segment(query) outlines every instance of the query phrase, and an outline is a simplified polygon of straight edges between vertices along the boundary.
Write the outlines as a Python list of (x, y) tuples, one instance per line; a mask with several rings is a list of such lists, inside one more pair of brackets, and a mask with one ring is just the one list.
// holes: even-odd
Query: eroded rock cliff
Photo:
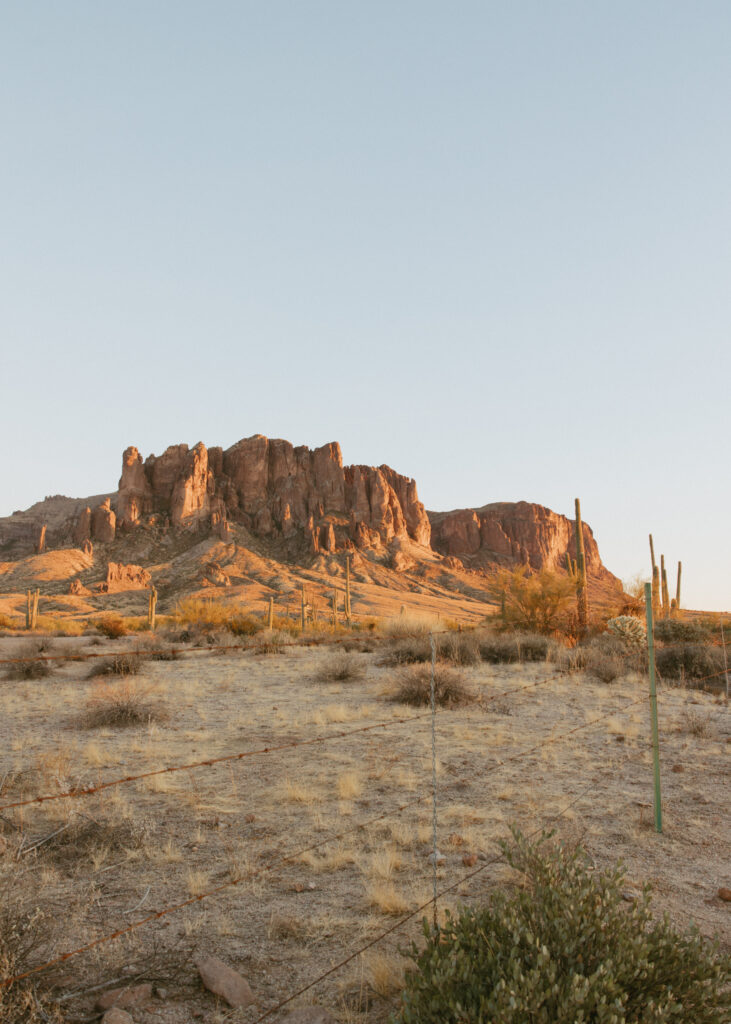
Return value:
[[(566, 569), (566, 556), (576, 557), (575, 522), (541, 505), (522, 501), (515, 503), (492, 503), (476, 509), (462, 509), (440, 513), (428, 512), (432, 530), (432, 547), (442, 555), (458, 557), (467, 567), (484, 568), (495, 564), (504, 566), (527, 564), (534, 569), (547, 568), (553, 570)], [(603, 565), (591, 528), (583, 522), (583, 532), (587, 573), (594, 577), (615, 579)]]

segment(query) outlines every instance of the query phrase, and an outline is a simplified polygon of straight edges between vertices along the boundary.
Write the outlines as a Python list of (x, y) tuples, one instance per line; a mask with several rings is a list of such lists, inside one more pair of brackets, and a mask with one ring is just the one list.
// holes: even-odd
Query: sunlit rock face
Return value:
[[(541, 505), (526, 502), (508, 503), (489, 504), (477, 509), (462, 509), (440, 513), (428, 513), (432, 529), (432, 547), (441, 554), (460, 558), (465, 565), (475, 566), (527, 564), (534, 569), (547, 568), (553, 570), (566, 569), (566, 555), (576, 559), (575, 522)], [(603, 566), (591, 528), (582, 523), (587, 572), (593, 576), (614, 580), (613, 575)]]
[(301, 539), (312, 552), (332, 552), (346, 546), (364, 547), (388, 543), (397, 538), (408, 538), (422, 545), (429, 545), (431, 528), (414, 481), (395, 472), (390, 467), (344, 466), (339, 445), (333, 442), (315, 449), (257, 435), (240, 441), (225, 450), (198, 444), (190, 450), (186, 445), (171, 446), (160, 456), (149, 455), (144, 461), (135, 446), (125, 450), (116, 503), (118, 525), (130, 529), (153, 517), (175, 530), (210, 527), (220, 531), (222, 522), (240, 522), (260, 537)]

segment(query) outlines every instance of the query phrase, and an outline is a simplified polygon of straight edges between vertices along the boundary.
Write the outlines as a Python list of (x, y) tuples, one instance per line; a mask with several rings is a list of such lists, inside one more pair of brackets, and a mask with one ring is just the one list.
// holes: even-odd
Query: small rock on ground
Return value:
[(113, 1007), (103, 1014), (102, 1024), (134, 1024), (133, 1018), (124, 1010), (117, 1007)]
[(246, 1007), (255, 1002), (253, 994), (247, 981), (237, 972), (214, 956), (199, 957), (195, 962), (204, 986), (212, 992), (222, 998), (233, 1008)]
[(718, 897), (722, 900), (726, 902), (731, 902), (731, 889), (725, 887), (721, 887), (718, 891)]
[(151, 998), (152, 994), (152, 987), (149, 983), (135, 986), (115, 988), (104, 993), (96, 1000), (96, 1009), (100, 1011), (108, 1010), (113, 1007), (122, 1008), (139, 1004)]

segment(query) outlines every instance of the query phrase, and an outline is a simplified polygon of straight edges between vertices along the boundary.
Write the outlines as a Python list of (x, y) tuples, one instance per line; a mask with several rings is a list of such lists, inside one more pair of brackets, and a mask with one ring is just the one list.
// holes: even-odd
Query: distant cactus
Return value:
[(632, 616), (622, 615), (611, 619), (607, 622), (607, 626), (610, 632), (620, 639), (627, 647), (634, 648), (644, 647), (647, 641), (646, 627), (642, 621)]

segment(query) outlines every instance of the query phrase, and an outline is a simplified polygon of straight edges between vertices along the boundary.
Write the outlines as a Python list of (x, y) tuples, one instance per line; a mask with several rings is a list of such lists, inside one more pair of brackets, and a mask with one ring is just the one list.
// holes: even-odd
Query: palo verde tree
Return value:
[(524, 565), (514, 569), (499, 569), (491, 586), (491, 596), (502, 605), (504, 624), (517, 628), (544, 633), (549, 633), (558, 628), (563, 617), (571, 610), (576, 598), (578, 580), (544, 569), (533, 572), (528, 566)]

